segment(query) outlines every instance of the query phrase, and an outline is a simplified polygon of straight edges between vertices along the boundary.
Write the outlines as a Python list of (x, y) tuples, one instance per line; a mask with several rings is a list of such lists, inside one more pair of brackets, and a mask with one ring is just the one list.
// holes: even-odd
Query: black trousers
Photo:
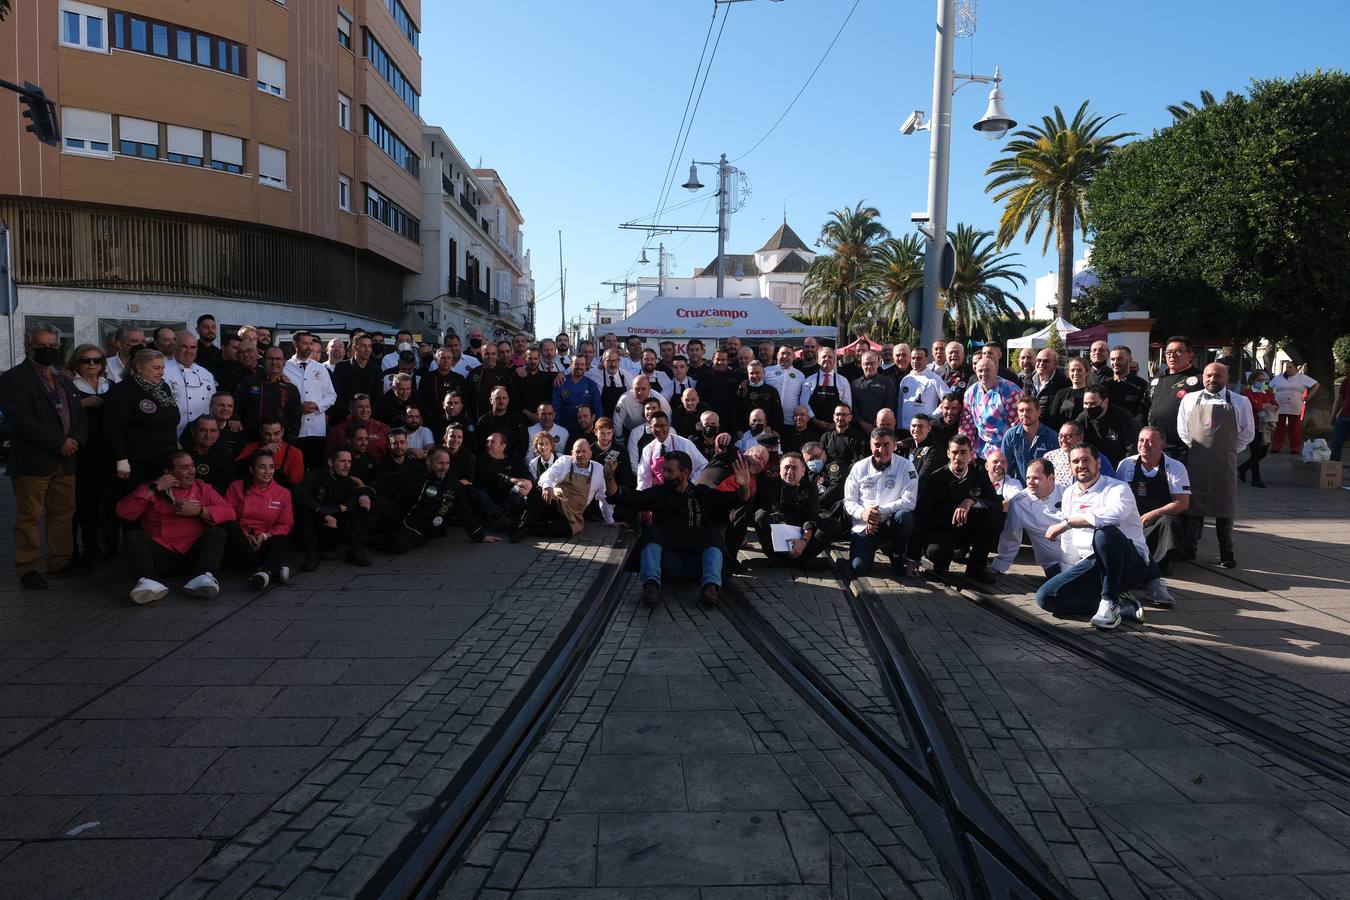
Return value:
[(128, 531), (124, 539), (124, 548), (131, 576), (135, 579), (147, 578), (161, 582), (161, 575), (191, 573), (191, 577), (206, 573), (215, 573), (219, 571), (226, 543), (226, 530), (219, 526), (214, 526), (207, 529), (186, 553), (177, 553), (152, 540), (144, 530)]
[(818, 527), (801, 555), (794, 559), (786, 553), (773, 550), (771, 524), (783, 524), (783, 516), (772, 509), (760, 509), (754, 513), (753, 520), (762, 551), (767, 558), (788, 563), (804, 563), (814, 558), (830, 546), (839, 533), (838, 523), (830, 519), (818, 520)]
[(1161, 565), (1169, 561), (1170, 557), (1181, 552), (1186, 547), (1186, 539), (1184, 525), (1181, 517), (1165, 515), (1144, 527), (1144, 535), (1153, 561)]
[(112, 477), (106, 459), (81, 453), (77, 460), (75, 497), (76, 507), (73, 523), (73, 546), (87, 554), (99, 551), (102, 544), (105, 549), (116, 542), (109, 540), (109, 523), (105, 514), (104, 499), (108, 480)]
[(306, 469), (320, 469), (326, 465), (326, 456), (325, 451), (326, 437), (322, 436), (297, 437), (293, 442), (301, 451)]
[[(1220, 554), (1221, 559), (1232, 559), (1234, 555), (1233, 533), (1234, 529), (1234, 519), (1230, 517), (1214, 518)], [(1205, 517), (1186, 515), (1184, 519), (1186, 546), (1191, 555), (1197, 552), (1199, 543), (1203, 535), (1205, 524)]]
[(1260, 462), (1269, 454), (1269, 446), (1265, 440), (1264, 433), (1258, 428), (1249, 448), (1249, 457), (1243, 464), (1238, 467), (1238, 473), (1244, 476), (1249, 470), (1254, 481), (1261, 481)]
[(275, 577), (287, 562), (290, 548), (290, 540), (288, 535), (273, 536), (266, 540), (255, 550), (250, 544), (247, 536), (236, 522), (228, 522), (221, 526), (226, 534), (225, 558), (228, 563), (249, 572), (264, 571)]
[(373, 512), (362, 509), (354, 503), (347, 512), (335, 516), (337, 527), (331, 528), (324, 525), (320, 516), (297, 509), (294, 534), (298, 547), (306, 552), (315, 551), (340, 544), (357, 545), (363, 541), (373, 522)]
[(533, 536), (555, 538), (569, 538), (573, 536), (571, 524), (566, 518), (557, 502), (550, 503), (543, 500), (541, 489), (536, 485), (526, 498), (526, 508), (523, 521), (528, 533)]
[(996, 548), (1004, 518), (1001, 508), (997, 510), (989, 509), (970, 509), (965, 525), (953, 525), (948, 517), (941, 521), (919, 522), (910, 544), (910, 558), (916, 560), (926, 555), (938, 572), (946, 572), (958, 548), (969, 548), (966, 569), (967, 575), (982, 576), (986, 570), (989, 554)]

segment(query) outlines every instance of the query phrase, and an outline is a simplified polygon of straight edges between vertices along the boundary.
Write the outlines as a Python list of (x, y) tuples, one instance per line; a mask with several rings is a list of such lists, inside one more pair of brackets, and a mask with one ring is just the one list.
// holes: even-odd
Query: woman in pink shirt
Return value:
[(275, 480), (275, 459), (270, 451), (260, 450), (252, 456), (247, 477), (232, 483), (224, 499), (235, 512), (236, 520), (226, 526), (227, 539), (226, 550), (229, 561), (253, 571), (247, 583), (251, 589), (262, 590), (274, 581), (284, 584), (289, 580), (290, 570), (286, 563), (289, 552), (289, 538), (294, 522), (290, 491)]

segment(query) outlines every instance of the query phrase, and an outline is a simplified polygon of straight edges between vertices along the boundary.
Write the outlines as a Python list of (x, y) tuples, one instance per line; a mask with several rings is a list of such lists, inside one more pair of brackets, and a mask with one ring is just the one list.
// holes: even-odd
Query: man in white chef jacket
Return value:
[(318, 361), (319, 338), (310, 332), (297, 332), (293, 339), (295, 353), (285, 364), (282, 375), (297, 387), (300, 395), (302, 413), (297, 445), (303, 453), (306, 468), (321, 468), (326, 464), (324, 459), (327, 428), (327, 413), (337, 398), (330, 371), (324, 364)]

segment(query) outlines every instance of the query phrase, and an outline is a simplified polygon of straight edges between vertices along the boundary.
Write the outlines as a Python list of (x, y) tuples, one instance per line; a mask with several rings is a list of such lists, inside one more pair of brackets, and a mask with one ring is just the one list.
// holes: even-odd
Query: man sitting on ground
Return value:
[(996, 557), (989, 567), (994, 573), (1003, 574), (1009, 570), (1019, 550), (1024, 534), (1030, 539), (1037, 564), (1042, 567), (1048, 579), (1061, 572), (1062, 554), (1059, 541), (1046, 536), (1048, 530), (1062, 519), (1061, 505), (1063, 489), (1055, 483), (1052, 465), (1046, 459), (1034, 459), (1026, 466), (1027, 486), (1009, 500)]
[(947, 446), (948, 464), (920, 480), (916, 514), (917, 524), (909, 553), (916, 562), (925, 554), (932, 563), (934, 572), (945, 576), (958, 549), (969, 548), (965, 573), (967, 578), (984, 583), (992, 581), (986, 570), (988, 555), (995, 548), (1002, 523), (1001, 498), (995, 495), (987, 474), (981, 466), (973, 463), (973, 447), (968, 437), (958, 434), (950, 439)]
[(853, 464), (846, 479), (844, 491), (844, 509), (852, 521), (850, 541), (850, 564), (855, 575), (865, 575), (871, 570), (877, 548), (888, 543), (894, 578), (915, 574), (916, 566), (904, 555), (916, 523), (914, 512), (918, 494), (918, 477), (910, 461), (895, 453), (895, 435), (890, 428), (876, 427), (870, 435), (871, 455)]
[[(779, 462), (779, 478), (765, 481), (757, 492), (758, 508), (752, 517), (762, 551), (772, 565), (792, 565), (807, 566), (826, 549), (837, 534), (836, 522), (819, 515), (819, 492), (811, 479), (807, 478), (807, 463), (799, 452), (788, 451)], [(801, 536), (788, 540), (788, 550), (775, 550), (772, 538), (772, 525), (787, 525), (801, 529)]]
[[(1157, 565), (1161, 573), (1166, 574), (1171, 559), (1182, 554), (1186, 546), (1183, 517), (1190, 505), (1190, 479), (1186, 466), (1162, 453), (1167, 435), (1155, 426), (1145, 426), (1139, 433), (1137, 443), (1138, 454), (1123, 460), (1117, 478), (1128, 485), (1140, 514), (1145, 538), (1152, 559)], [(1161, 608), (1172, 608), (1175, 604), (1161, 579), (1159, 595), (1151, 599)]]
[(347, 561), (358, 566), (370, 566), (371, 561), (362, 544), (372, 523), (372, 489), (358, 484), (350, 475), (352, 460), (351, 450), (344, 448), (329, 450), (327, 469), (311, 471), (302, 483), (292, 493), (296, 511), (296, 536), (306, 555), (300, 568), (303, 573), (318, 569), (321, 552), (333, 550), (339, 555), (345, 550)]

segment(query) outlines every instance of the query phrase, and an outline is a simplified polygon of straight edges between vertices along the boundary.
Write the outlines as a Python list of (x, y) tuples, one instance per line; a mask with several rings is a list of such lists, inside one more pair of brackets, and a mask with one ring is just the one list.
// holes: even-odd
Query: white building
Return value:
[[(1035, 279), (1034, 284), (1035, 294), (1034, 305), (1031, 311), (1031, 317), (1036, 319), (1053, 320), (1056, 316), (1056, 296), (1058, 289), (1058, 272), (1052, 271)], [(1097, 282), (1096, 274), (1090, 269), (1091, 246), (1085, 249), (1084, 257), (1075, 261), (1073, 266), (1074, 276), (1072, 295), (1076, 297), (1086, 288), (1094, 286)]]
[[(816, 255), (791, 228), (785, 221), (760, 249), (751, 254), (727, 254), (725, 258), (724, 297), (768, 298), (787, 314), (796, 315), (802, 311), (802, 286), (807, 272)], [(707, 266), (695, 269), (692, 277), (641, 277), (637, 284), (626, 291), (625, 315), (631, 315), (647, 302), (658, 295), (658, 280), (662, 296), (685, 297), (716, 297), (717, 261), (715, 257)]]
[(422, 135), (422, 271), (406, 280), (404, 298), (430, 334), (452, 328), (461, 336), (474, 327), (481, 327), (487, 337), (507, 337), (519, 331), (534, 335), (534, 290), (529, 252), (524, 249), (521, 213), (496, 170), (471, 168), (442, 128), (424, 125)]

